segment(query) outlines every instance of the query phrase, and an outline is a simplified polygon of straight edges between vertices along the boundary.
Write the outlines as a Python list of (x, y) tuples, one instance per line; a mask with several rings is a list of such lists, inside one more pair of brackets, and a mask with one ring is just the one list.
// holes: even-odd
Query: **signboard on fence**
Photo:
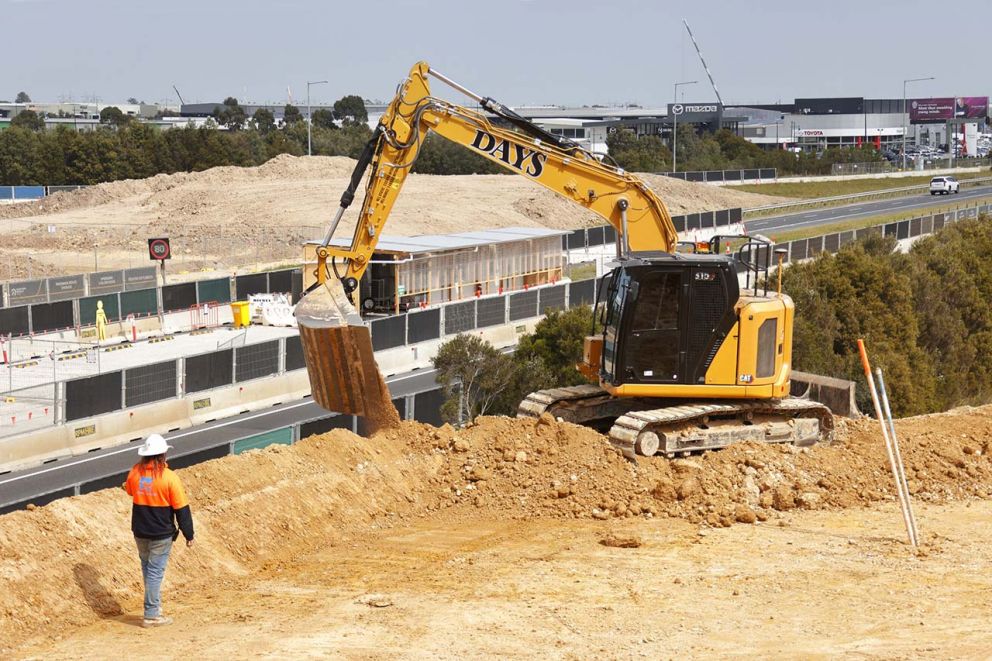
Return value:
[(983, 97), (950, 97), (915, 99), (911, 100), (909, 110), (910, 120), (913, 124), (948, 121), (954, 119), (981, 119), (986, 117), (988, 113), (988, 96)]
[(119, 271), (98, 272), (88, 274), (89, 286), (89, 294), (94, 295), (116, 293), (124, 290), (124, 278), (123, 271)]
[(84, 275), (78, 275), (53, 277), (48, 279), (48, 288), (49, 296), (51, 301), (58, 301), (81, 297), (85, 296), (85, 282)]
[(124, 290), (130, 291), (157, 287), (157, 268), (153, 266), (140, 268), (128, 269), (124, 271)]
[(10, 306), (14, 306), (30, 304), (44, 303), (48, 301), (46, 280), (30, 280), (10, 283), (7, 286), (8, 302)]

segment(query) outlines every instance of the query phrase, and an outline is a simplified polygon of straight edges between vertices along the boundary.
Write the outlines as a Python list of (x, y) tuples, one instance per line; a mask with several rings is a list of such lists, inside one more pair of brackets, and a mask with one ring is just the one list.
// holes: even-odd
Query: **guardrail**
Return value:
[[(929, 190), (929, 183), (903, 187), (883, 189), (858, 193), (794, 201), (745, 209), (743, 212), (745, 216), (767, 212), (818, 206), (839, 206), (832, 203), (847, 202), (856, 202), (871, 199), (902, 195), (909, 193)], [(992, 183), (992, 176), (959, 180), (962, 187)]]
[(976, 218), (983, 214), (992, 213), (992, 204), (977, 204), (937, 213), (855, 229), (785, 242), (775, 245), (774, 249), (785, 249), (783, 264), (812, 258), (822, 252), (835, 253), (848, 243), (874, 235), (891, 236), (899, 240), (909, 239), (934, 233), (951, 223), (963, 220)]

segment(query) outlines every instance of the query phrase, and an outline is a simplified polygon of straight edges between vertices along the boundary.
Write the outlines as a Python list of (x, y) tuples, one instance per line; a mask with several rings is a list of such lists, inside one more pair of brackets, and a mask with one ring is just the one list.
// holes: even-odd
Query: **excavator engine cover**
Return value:
[(337, 282), (328, 281), (307, 294), (297, 306), (295, 314), (298, 321), (303, 352), (314, 399), (321, 407), (330, 411), (364, 416), (376, 428), (398, 420), (398, 415), (391, 401), (388, 390), (375, 361), (369, 328), (365, 325)]

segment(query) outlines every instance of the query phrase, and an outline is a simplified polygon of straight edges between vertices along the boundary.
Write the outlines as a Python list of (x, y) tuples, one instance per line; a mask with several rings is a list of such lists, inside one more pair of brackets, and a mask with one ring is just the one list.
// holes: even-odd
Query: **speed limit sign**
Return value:
[(169, 240), (168, 238), (152, 238), (147, 240), (150, 260), (161, 261), (171, 258), (171, 252)]

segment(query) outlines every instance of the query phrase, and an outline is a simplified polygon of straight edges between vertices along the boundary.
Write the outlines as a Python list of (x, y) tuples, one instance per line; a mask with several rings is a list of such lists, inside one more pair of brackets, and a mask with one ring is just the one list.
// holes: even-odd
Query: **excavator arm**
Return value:
[[(372, 417), (389, 405), (388, 394), (374, 361), (370, 332), (355, 309), (352, 294), (357, 289), (396, 200), (426, 138), (432, 131), (594, 212), (618, 231), (618, 257), (636, 251), (676, 252), (677, 233), (665, 206), (643, 181), (621, 169), (606, 164), (567, 139), (548, 133), (494, 100), (472, 93), (421, 62), (413, 67), (375, 129), (358, 162), (334, 218), (316, 251), (316, 283), (295, 309), (314, 400), (328, 410)], [(431, 96), (428, 76), (447, 83), (517, 130), (496, 125), (484, 114)], [(366, 189), (350, 245), (342, 247), (330, 244), (347, 208), (352, 204), (364, 178)]]
[[(322, 282), (332, 275), (341, 280), (348, 294), (356, 287), (369, 262), (381, 232), (428, 133), (432, 131), (528, 179), (597, 214), (616, 229), (623, 242), (618, 243), (625, 252), (652, 250), (674, 253), (678, 239), (670, 215), (661, 200), (638, 177), (604, 163), (566, 139), (550, 134), (493, 100), (471, 93), (421, 62), (415, 65), (388, 107), (358, 162), (337, 214), (317, 252), (317, 281)], [(427, 76), (438, 78), (479, 102), (481, 106), (520, 129), (512, 130), (494, 125), (484, 114), (432, 97)], [(351, 204), (366, 170), (368, 174), (365, 195), (350, 247), (341, 248), (328, 245), (347, 207)]]

